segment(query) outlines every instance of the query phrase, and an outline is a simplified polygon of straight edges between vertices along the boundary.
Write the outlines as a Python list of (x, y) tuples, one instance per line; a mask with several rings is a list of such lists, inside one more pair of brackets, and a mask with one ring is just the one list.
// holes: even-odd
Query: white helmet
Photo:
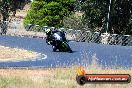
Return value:
[(46, 29), (45, 32), (48, 33), (52, 30), (50, 29)]

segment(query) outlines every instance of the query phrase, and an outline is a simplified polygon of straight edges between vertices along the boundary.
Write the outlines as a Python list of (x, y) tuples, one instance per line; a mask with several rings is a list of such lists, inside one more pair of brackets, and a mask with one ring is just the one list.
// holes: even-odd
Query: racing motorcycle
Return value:
[(47, 45), (52, 45), (52, 40), (50, 36), (48, 36), (47, 35), (46, 40)]
[(62, 38), (62, 37), (55, 33), (53, 36), (54, 36), (54, 39), (52, 41), (52, 47), (54, 52), (58, 50), (57, 49), (61, 52), (67, 52), (72, 53), (73, 52), (69, 45), (67, 41)]

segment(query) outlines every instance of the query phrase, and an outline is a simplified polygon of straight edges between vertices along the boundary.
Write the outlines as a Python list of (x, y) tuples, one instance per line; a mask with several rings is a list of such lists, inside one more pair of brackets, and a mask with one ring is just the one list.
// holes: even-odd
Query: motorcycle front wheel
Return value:
[(71, 53), (73, 52), (67, 42), (62, 42), (62, 49), (64, 49), (64, 51)]

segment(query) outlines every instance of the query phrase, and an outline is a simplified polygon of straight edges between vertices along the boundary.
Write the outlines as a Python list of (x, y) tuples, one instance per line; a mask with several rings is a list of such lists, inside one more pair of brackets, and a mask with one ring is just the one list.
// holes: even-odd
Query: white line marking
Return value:
[(16, 60), (12, 61), (14, 60), (10, 61), (0, 61), (3, 62), (15, 62), (28, 61), (34, 61), (39, 60), (43, 60), (47, 58), (47, 55), (43, 54), (41, 54), (39, 53), (40, 56), (37, 57), (32, 59), (20, 60)]
[(44, 56), (44, 57), (40, 59), (46, 59), (47, 57), (47, 55), (43, 54)]

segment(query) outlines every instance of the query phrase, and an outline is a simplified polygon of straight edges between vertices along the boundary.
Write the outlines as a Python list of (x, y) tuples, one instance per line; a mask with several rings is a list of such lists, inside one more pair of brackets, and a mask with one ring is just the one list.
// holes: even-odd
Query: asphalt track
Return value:
[(12, 47), (19, 48), (21, 48), (34, 51), (43, 54), (45, 54), (47, 57), (44, 56), (36, 58), (35, 60), (21, 61), (11, 62), (13, 61), (4, 62), (0, 62), (0, 67), (35, 67), (33, 66), (40, 67), (63, 67), (77, 65), (87, 65), (91, 64), (92, 59), (95, 57), (97, 58), (97, 63), (102, 66), (112, 67), (116, 67), (131, 68), (132, 66), (132, 47), (130, 46), (123, 46), (111, 45), (107, 45), (91, 43), (81, 42), (77, 42), (73, 41), (69, 42), (69, 44), (74, 52), (73, 53), (61, 52), (52, 52), (52, 48), (51, 46), (46, 44), (44, 39), (35, 38), (19, 37), (4, 36), (0, 36), (0, 45)]

